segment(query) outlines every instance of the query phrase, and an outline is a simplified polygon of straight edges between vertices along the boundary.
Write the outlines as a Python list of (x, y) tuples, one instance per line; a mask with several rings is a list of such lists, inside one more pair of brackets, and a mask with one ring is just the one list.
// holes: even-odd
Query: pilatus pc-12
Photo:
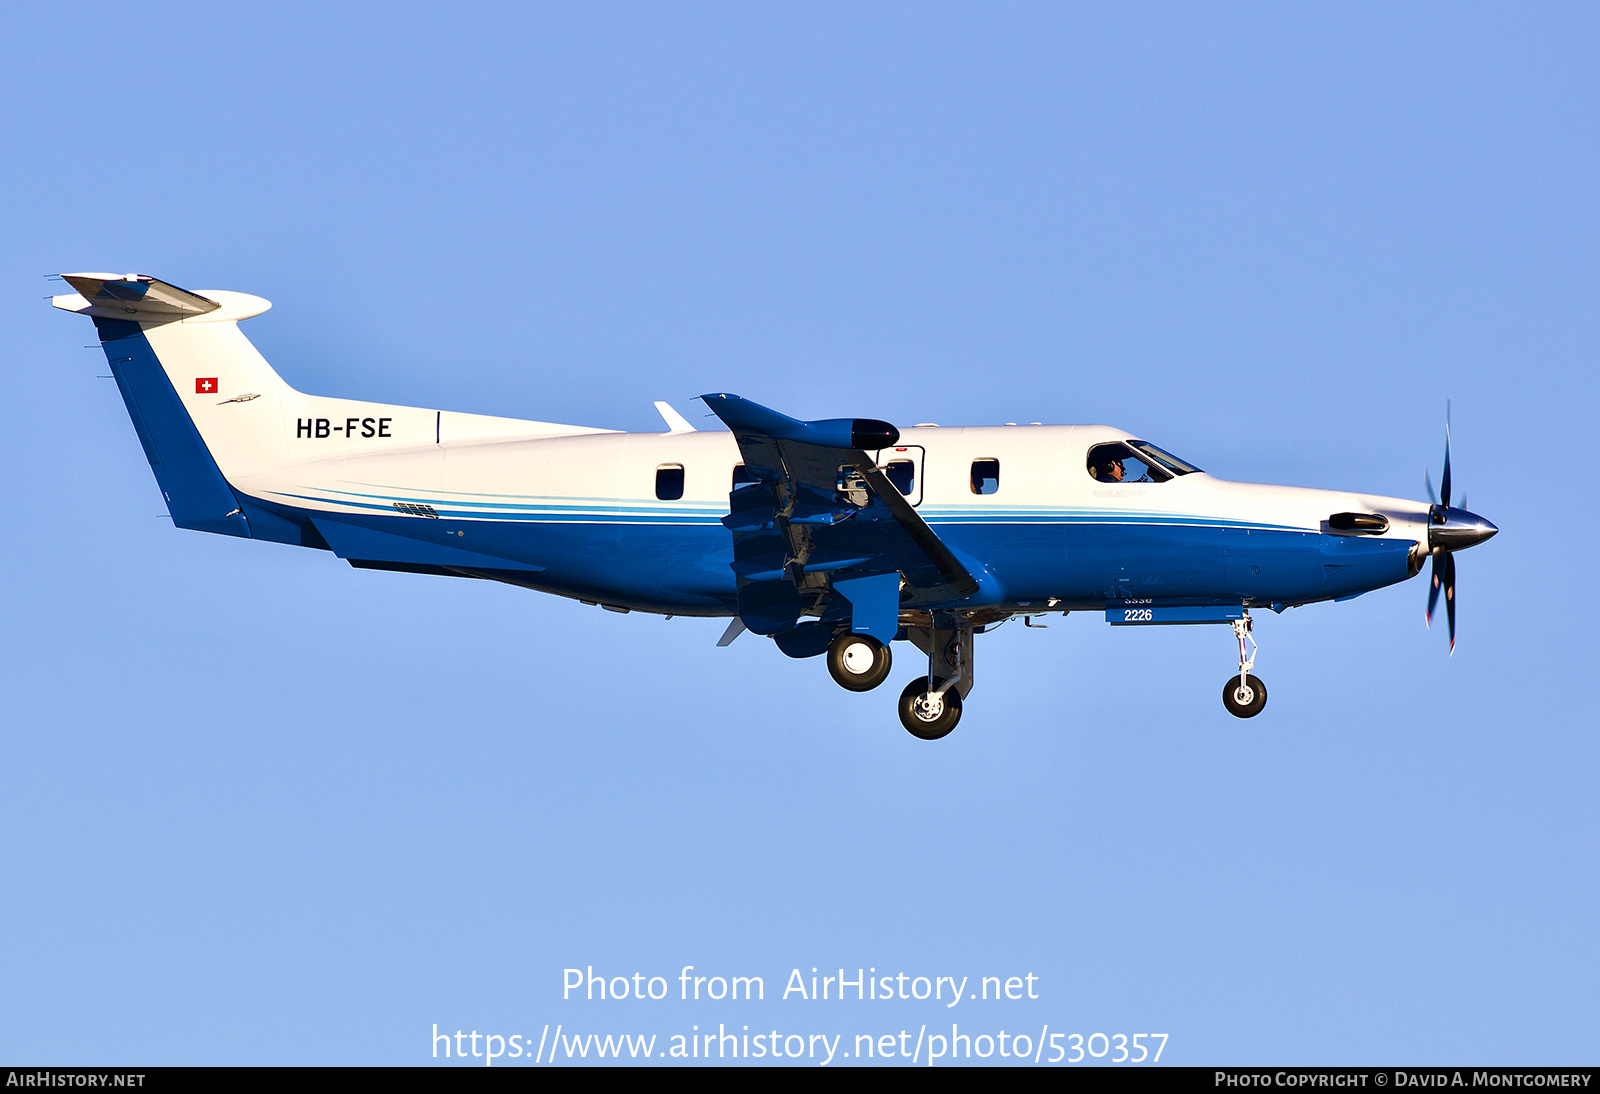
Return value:
[(578, 599), (613, 610), (732, 618), (721, 645), (750, 629), (792, 657), (824, 656), (833, 679), (853, 692), (874, 689), (890, 674), (892, 641), (909, 640), (928, 660), (899, 697), (900, 720), (917, 738), (938, 739), (954, 729), (974, 681), (974, 636), (1009, 620), (1070, 611), (1102, 612), (1111, 625), (1230, 624), (1238, 643), (1239, 669), (1222, 690), (1228, 712), (1254, 717), (1268, 696), (1254, 668), (1251, 610), (1346, 599), (1414, 576), (1431, 557), (1430, 620), (1441, 591), (1455, 642), (1455, 552), (1495, 535), (1493, 523), (1452, 505), (1448, 439), (1440, 495), (1432, 504), (1359, 494), (1223, 481), (1125, 430), (1099, 425), (903, 429), (865, 417), (800, 422), (730, 393), (702, 397), (730, 431), (697, 431), (663, 402), (664, 433), (634, 433), (311, 396), (287, 387), (236, 325), (270, 307), (263, 298), (227, 291), (190, 292), (144, 275), (69, 274), (53, 306), (91, 318), (176, 526), (328, 550), (355, 567), (487, 579)]

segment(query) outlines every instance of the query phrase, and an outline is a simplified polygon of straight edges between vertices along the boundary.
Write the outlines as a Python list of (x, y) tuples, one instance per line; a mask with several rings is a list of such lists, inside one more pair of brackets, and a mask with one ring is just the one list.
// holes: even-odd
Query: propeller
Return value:
[(1430, 627), (1442, 586), (1444, 590), (1451, 653), (1453, 654), (1455, 642), (1455, 566), (1451, 552), (1440, 549), (1433, 553), (1431, 579), (1426, 616), (1427, 623)]
[(1445, 453), (1439, 495), (1435, 495), (1430, 473), (1425, 469), (1425, 483), (1430, 501), (1429, 516), (1429, 545), (1432, 561), (1426, 619), (1430, 627), (1442, 591), (1444, 597), (1451, 653), (1453, 654), (1456, 636), (1456, 574), (1453, 553), (1491, 538), (1499, 530), (1492, 523), (1466, 510), (1464, 495), (1462, 508), (1451, 508), (1450, 405), (1447, 400)]

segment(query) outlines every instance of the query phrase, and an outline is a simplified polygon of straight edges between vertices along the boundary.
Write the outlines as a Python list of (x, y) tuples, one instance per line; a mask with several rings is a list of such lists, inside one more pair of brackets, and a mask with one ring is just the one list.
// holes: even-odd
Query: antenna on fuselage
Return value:
[(673, 434), (698, 431), (688, 421), (665, 401), (655, 401), (654, 405), (668, 426), (668, 434)]

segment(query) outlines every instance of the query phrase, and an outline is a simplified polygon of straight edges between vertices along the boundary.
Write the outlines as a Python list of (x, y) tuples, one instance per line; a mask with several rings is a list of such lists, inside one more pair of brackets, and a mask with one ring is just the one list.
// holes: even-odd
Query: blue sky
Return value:
[[(835, 1035), (938, 1028), (1168, 1033), (1171, 1063), (1575, 1063), (1595, 1060), (1597, 853), (1589, 588), (1597, 531), (1593, 508), (1600, 14), (1586, 5), (477, 5), (152, 5), (117, 15), (8, 8), (0, 32), (3, 392), (4, 756), (0, 841), (0, 1057), (33, 1063), (425, 1063), (432, 1026), (538, 1037), (542, 1026), (662, 1036), (723, 1024)], [(1084, 615), (979, 639), (978, 682), (957, 733), (930, 747), (898, 728), (891, 687), (860, 697), (752, 637), (716, 650), (717, 622), (616, 615), (507, 587), (352, 570), (326, 554), (173, 530), (86, 322), (50, 311), (45, 273), (137, 269), (188, 287), (252, 291), (276, 305), (244, 329), (291, 384), (315, 393), (652, 431), (661, 398), (699, 422), (698, 392), (732, 390), (804, 418), (859, 414), (909, 422), (1087, 421), (1120, 424), (1224, 477), (1421, 497), (1424, 466), (1440, 467), (1445, 399), (1454, 400), (1456, 490), (1503, 532), (1459, 560), (1461, 644), (1422, 629), (1423, 580), (1259, 624), (1268, 711), (1239, 723), (1217, 701), (1234, 661), (1223, 628), (1116, 629)], [(776, 998), (793, 967), (968, 976), (1037, 974), (1040, 999), (994, 1004), (809, 1004)], [(561, 1000), (563, 968), (673, 977), (691, 963), (704, 974), (763, 975), (769, 999), (757, 1004)]]

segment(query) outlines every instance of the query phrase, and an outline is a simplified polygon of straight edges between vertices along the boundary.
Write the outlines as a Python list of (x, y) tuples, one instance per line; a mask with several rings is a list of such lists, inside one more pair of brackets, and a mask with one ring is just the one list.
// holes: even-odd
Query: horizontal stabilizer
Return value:
[(54, 297), (52, 303), (57, 308), (94, 317), (158, 324), (172, 322), (217, 311), (222, 305), (217, 301), (144, 275), (132, 274), (82, 273), (62, 275), (63, 279), (75, 289), (76, 293)]

